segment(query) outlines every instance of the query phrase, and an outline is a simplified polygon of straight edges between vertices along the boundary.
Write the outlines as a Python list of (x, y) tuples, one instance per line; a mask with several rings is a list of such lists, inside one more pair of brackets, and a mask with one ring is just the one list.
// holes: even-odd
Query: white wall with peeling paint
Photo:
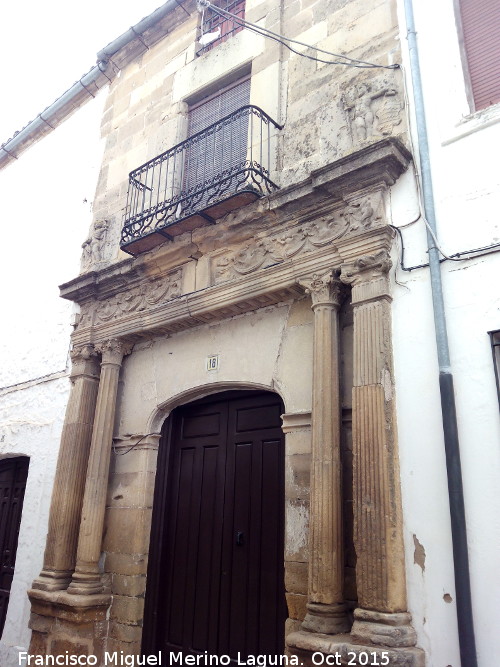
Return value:
[[(441, 424), (437, 358), (428, 267), (404, 273), (399, 267), (395, 272), (393, 324), (399, 443), (404, 511), (409, 603), (420, 644), (427, 652), (429, 667), (460, 666), (445, 455)], [(497, 626), (500, 577), (498, 558), (500, 547), (500, 432), (499, 408), (488, 331), (500, 329), (500, 252), (456, 262), (446, 261), (441, 265), (452, 369), (454, 378), (468, 534), (475, 633), (480, 667), (497, 667), (500, 654), (500, 637)], [(447, 255), (500, 242), (500, 180), (496, 147), (500, 144), (500, 105), (472, 114), (467, 99), (452, 0), (439, 3), (413, 2), (424, 89), (440, 245)], [(392, 189), (393, 223), (403, 229), (406, 267), (426, 262), (425, 227), (421, 219), (408, 227), (403, 226), (415, 219), (418, 207), (408, 175)], [(404, 26), (403, 5), (400, 1), (400, 25)], [(405, 52), (404, 64), (409, 78), (409, 63)]]
[(5, 626), (0, 639), (0, 666), (5, 667), (18, 666), (18, 649), (26, 650), (29, 643), (29, 602), (26, 592), (42, 566), (51, 494), (65, 408), (69, 394), (68, 357), (73, 305), (58, 298), (58, 285), (76, 276), (79, 271), (81, 245), (87, 236), (91, 220), (91, 209), (102, 151), (99, 132), (104, 96), (99, 96), (13, 163), (0, 172), (0, 194), (2, 202), (2, 260), (0, 264), (0, 310), (3, 324), (0, 342), (0, 458), (23, 455), (31, 458), (22, 515), (15, 569)]

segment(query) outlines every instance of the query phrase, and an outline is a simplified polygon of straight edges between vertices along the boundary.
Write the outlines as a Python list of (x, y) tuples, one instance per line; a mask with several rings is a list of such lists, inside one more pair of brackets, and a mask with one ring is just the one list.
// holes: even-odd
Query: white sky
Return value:
[(65, 2), (61, 0), (28, 0), (24, 2), (13, 0), (4, 0), (0, 5), (0, 57), (2, 65), (0, 77), (0, 145), (24, 126), (65, 91), (96, 63), (96, 55), (99, 50), (164, 3), (164, 0), (86, 0), (82, 2)]

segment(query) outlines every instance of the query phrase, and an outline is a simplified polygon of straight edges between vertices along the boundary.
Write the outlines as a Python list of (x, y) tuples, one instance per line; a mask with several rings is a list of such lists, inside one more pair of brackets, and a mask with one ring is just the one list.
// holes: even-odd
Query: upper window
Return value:
[[(200, 54), (227, 40), (232, 35), (242, 30), (243, 26), (238, 21), (231, 17), (227, 16), (223, 16), (210, 8), (204, 10), (200, 29), (201, 33), (200, 42), (201, 47), (197, 53)], [(245, 18), (245, 0), (214, 0), (213, 5), (234, 15), (241, 19)]]
[(493, 104), (500, 102), (500, 3), (496, 0), (459, 0), (459, 18), (463, 38), (462, 47), (468, 81), (469, 92), (474, 110), (481, 110)]

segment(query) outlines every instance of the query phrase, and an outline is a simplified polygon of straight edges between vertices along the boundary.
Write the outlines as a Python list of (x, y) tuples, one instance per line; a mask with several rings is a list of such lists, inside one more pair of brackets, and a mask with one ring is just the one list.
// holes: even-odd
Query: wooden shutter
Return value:
[(500, 0), (460, 0), (460, 13), (461, 17), (464, 47), (474, 102), (475, 110), (483, 109), (500, 101)]
[[(244, 116), (227, 127), (215, 132), (206, 139), (190, 146), (187, 154), (184, 184), (184, 189), (190, 191), (211, 182), (225, 171), (245, 162), (246, 158), (248, 125), (248, 117)], [(249, 103), (250, 93), (250, 78), (248, 77), (222, 89), (189, 108), (188, 121), (188, 137), (192, 136), (226, 116), (236, 111)]]

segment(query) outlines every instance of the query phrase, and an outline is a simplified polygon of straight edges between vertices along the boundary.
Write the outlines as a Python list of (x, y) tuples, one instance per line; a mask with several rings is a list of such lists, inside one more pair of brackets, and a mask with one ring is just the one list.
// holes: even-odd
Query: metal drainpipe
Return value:
[[(477, 661), (472, 608), (467, 539), (465, 512), (456, 410), (447, 334), (439, 257), (439, 253), (431, 233), (427, 229), (427, 238), (436, 339), (439, 368), (439, 379), (446, 460), (453, 549), (458, 629), (461, 661), (462, 667), (477, 667)], [(421, 176), (425, 215), (432, 232), (436, 235), (436, 222), (426, 122), (416, 36), (413, 13), (412, 0), (404, 0), (407, 34), (418, 140)]]

